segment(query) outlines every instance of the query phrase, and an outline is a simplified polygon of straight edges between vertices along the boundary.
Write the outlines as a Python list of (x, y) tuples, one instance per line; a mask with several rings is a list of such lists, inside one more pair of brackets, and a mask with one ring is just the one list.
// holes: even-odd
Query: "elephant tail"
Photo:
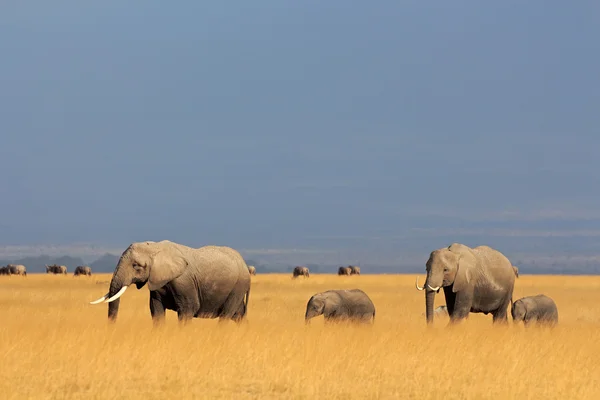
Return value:
[(247, 314), (249, 299), (250, 292), (250, 288), (249, 286), (245, 296), (245, 300), (244, 304), (245, 314)]

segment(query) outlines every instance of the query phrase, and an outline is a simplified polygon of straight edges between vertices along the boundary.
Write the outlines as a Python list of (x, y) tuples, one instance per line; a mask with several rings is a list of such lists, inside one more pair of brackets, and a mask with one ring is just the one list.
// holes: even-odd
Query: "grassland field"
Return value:
[[(415, 290), (414, 275), (375, 275), (345, 276), (314, 274), (309, 278), (291, 279), (291, 273), (253, 276), (247, 320), (238, 325), (230, 321), (219, 325), (216, 320), (196, 319), (186, 326), (179, 326), (175, 312), (168, 311), (165, 325), (154, 329), (149, 312), (147, 288), (128, 290), (122, 298), (119, 317), (114, 325), (107, 322), (107, 306), (87, 303), (106, 293), (110, 274), (98, 274), (88, 277), (30, 274), (26, 277), (12, 276), (0, 278), (0, 399), (430, 399), (600, 399), (600, 276), (520, 276), (515, 283), (514, 298), (543, 293), (555, 299), (559, 310), (559, 324), (555, 329), (514, 326), (509, 316), (509, 326), (492, 326), (492, 315), (470, 314), (468, 321), (447, 329), (447, 318), (440, 318), (428, 329), (424, 316), (424, 294)], [(372, 298), (378, 312), (373, 326), (339, 324), (324, 326), (322, 317), (305, 326), (303, 317), (307, 300), (313, 293), (336, 288), (361, 288)], [(442, 292), (436, 296), (436, 306), (445, 303)]]

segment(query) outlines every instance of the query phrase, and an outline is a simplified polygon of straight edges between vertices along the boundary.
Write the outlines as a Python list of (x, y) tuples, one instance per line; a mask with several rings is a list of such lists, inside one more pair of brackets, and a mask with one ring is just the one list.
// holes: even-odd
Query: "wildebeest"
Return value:
[(93, 275), (92, 274), (91, 267), (87, 266), (77, 266), (74, 272), (74, 276), (84, 275), (89, 276)]
[(338, 275), (351, 275), (352, 272), (351, 267), (346, 267), (341, 266), (338, 270)]
[(9, 270), (7, 266), (3, 266), (1, 267), (0, 268), (0, 275), (10, 275), (10, 274)]
[(67, 267), (63, 265), (60, 265), (55, 264), (47, 266), (46, 267), (46, 273), (49, 274), (67, 274)]
[(8, 264), (7, 267), (9, 271), (9, 274), (14, 275), (20, 275), (25, 276), (27, 275), (26, 268), (24, 265), (18, 264)]
[(296, 266), (293, 271), (293, 278), (295, 278), (299, 276), (303, 276), (307, 279), (310, 275), (309, 270), (307, 267), (303, 266)]

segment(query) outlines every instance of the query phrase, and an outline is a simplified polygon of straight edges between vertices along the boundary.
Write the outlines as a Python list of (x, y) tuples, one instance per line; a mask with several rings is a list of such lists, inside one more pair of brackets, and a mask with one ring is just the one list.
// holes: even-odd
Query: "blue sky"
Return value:
[[(132, 241), (169, 239), (190, 245), (227, 244), (242, 249), (299, 249), (336, 254), (337, 259), (379, 260), (393, 264), (403, 257), (427, 257), (429, 250), (461, 240), (473, 245), (484, 243), (524, 255), (558, 245), (545, 239), (549, 233), (594, 241), (600, 219), (600, 157), (600, 2), (585, 1), (569, 4), (557, 1), (453, 2), (380, 1), (375, 3), (331, 1), (178, 2), (177, 6), (155, 1), (107, 1), (89, 6), (76, 2), (13, 2), (0, 6), (0, 159), (0, 246), (87, 243), (124, 249)], [(591, 244), (584, 250), (591, 254), (600, 248)]]

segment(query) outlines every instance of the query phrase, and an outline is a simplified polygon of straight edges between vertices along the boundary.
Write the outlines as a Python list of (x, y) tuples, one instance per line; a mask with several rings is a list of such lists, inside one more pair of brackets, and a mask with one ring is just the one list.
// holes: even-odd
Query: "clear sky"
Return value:
[[(427, 258), (429, 251), (455, 241), (505, 247), (514, 253), (535, 253), (560, 244), (560, 237), (582, 237), (594, 244), (600, 231), (600, 1), (485, 1), (279, 1), (176, 2), (109, 0), (92, 4), (75, 1), (3, 2), (0, 14), (0, 246), (89, 243), (123, 249), (132, 241), (169, 239), (190, 245), (225, 244), (255, 252), (298, 250), (335, 253), (340, 260), (395, 262), (405, 257)], [(599, 245), (589, 245), (587, 252), (600, 254)]]

